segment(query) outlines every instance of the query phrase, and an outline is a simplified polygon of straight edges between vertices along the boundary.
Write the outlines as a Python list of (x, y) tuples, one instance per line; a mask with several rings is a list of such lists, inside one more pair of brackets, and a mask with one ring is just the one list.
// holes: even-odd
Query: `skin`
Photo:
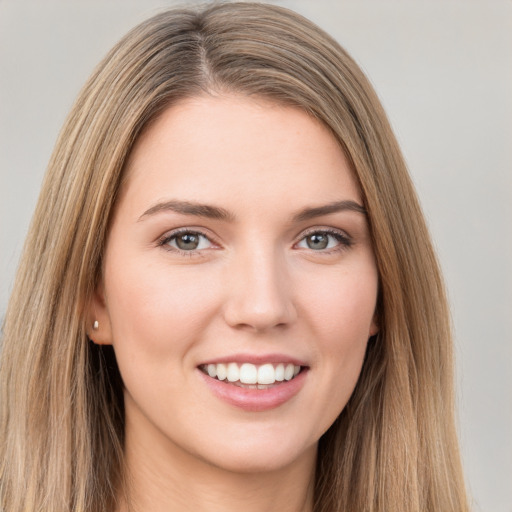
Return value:
[[(125, 184), (117, 205), (107, 243), (103, 276), (91, 309), (91, 322), (97, 318), (100, 327), (91, 335), (96, 343), (113, 345), (125, 386), (126, 426), (126, 464), (130, 482), (130, 508), (124, 500), (119, 510), (232, 511), (312, 511), (312, 488), (318, 440), (346, 405), (359, 376), (368, 338), (377, 332), (375, 317), (378, 278), (365, 214), (351, 209), (296, 218), (302, 210), (347, 200), (362, 205), (361, 194), (342, 150), (325, 127), (300, 110), (236, 96), (201, 96), (173, 105), (140, 137), (129, 159)], [(198, 366), (208, 361), (240, 354), (283, 354), (303, 361), (308, 369), (299, 392), (279, 407), (257, 412), (236, 407), (213, 394)], [(204, 204), (224, 209), (227, 219), (179, 212), (161, 206), (171, 200)], [(198, 248), (179, 252), (175, 230), (182, 228), (201, 234)], [(326, 249), (311, 246), (313, 232), (329, 243)]]

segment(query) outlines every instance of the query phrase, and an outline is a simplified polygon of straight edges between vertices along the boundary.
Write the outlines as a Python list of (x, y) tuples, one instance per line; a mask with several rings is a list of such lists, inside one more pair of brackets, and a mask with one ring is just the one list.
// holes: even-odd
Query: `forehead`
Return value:
[(146, 203), (169, 196), (208, 202), (216, 201), (231, 202), (241, 197), (272, 206), (282, 203), (283, 195), (303, 202), (334, 201), (348, 198), (360, 200), (360, 193), (349, 164), (338, 142), (325, 126), (300, 109), (239, 96), (201, 96), (183, 101), (168, 108), (141, 136), (134, 147), (127, 165), (124, 195), (131, 195)]

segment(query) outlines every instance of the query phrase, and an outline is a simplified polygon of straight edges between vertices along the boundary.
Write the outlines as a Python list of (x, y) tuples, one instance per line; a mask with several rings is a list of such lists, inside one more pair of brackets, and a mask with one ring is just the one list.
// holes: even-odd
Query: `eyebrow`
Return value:
[[(143, 213), (138, 220), (140, 221), (147, 217), (163, 212), (171, 211), (179, 214), (196, 216), (219, 220), (230, 221), (234, 221), (235, 217), (232, 213), (225, 209), (220, 207), (188, 201), (170, 200), (155, 204)], [(316, 207), (305, 208), (292, 216), (292, 222), (301, 222), (322, 216), (344, 211), (352, 211), (366, 216), (367, 212), (363, 206), (352, 200), (343, 200)]]
[(292, 218), (294, 222), (300, 222), (312, 219), (318, 217), (344, 211), (350, 211), (359, 213), (365, 216), (367, 215), (366, 209), (363, 206), (352, 200), (345, 200), (329, 203), (329, 204), (317, 207), (306, 208), (295, 214)]
[(234, 216), (225, 209), (218, 207), (194, 202), (173, 200), (158, 203), (147, 210), (139, 217), (139, 221), (143, 220), (146, 217), (154, 215), (161, 212), (172, 211), (179, 214), (190, 215), (209, 218), (213, 219), (230, 221), (234, 220)]

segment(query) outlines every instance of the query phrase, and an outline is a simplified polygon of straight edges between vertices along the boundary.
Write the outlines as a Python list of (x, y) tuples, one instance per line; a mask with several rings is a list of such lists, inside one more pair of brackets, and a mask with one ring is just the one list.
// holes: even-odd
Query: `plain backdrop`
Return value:
[[(465, 468), (475, 511), (512, 512), (512, 133), (512, 2), (507, 0), (404, 0), (312, 1), (291, 0), (273, 2), (298, 10), (332, 34), (359, 62), (377, 89), (401, 144), (437, 247), (449, 291), (457, 343), (457, 376), (460, 431)], [(96, 63), (131, 26), (174, 2), (152, 0), (52, 1), (0, 0), (0, 320), (4, 315), (19, 255), (54, 141), (76, 94)]]

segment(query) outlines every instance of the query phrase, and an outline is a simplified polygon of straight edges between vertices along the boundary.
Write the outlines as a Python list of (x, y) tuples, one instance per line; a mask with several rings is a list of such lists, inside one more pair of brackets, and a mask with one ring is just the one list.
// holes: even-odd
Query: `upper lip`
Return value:
[(256, 354), (239, 353), (220, 357), (211, 358), (202, 362), (199, 366), (211, 364), (229, 363), (233, 362), (238, 364), (249, 363), (256, 365), (261, 365), (266, 363), (279, 364), (277, 363), (290, 364), (303, 367), (308, 366), (305, 361), (289, 355), (276, 353), (268, 354)]

